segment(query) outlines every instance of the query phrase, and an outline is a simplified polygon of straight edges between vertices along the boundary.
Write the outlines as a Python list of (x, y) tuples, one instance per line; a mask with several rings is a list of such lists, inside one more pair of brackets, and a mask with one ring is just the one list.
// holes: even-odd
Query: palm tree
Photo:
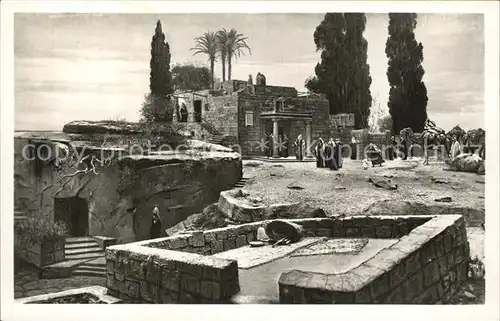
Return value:
[(206, 32), (201, 36), (193, 39), (197, 45), (189, 50), (195, 51), (193, 55), (200, 54), (206, 54), (210, 62), (211, 74), (211, 80), (212, 90), (214, 87), (214, 66), (219, 48), (216, 33), (208, 31), (210, 32)]
[(251, 55), (251, 50), (246, 41), (249, 37), (244, 37), (243, 34), (238, 33), (236, 29), (227, 30), (224, 28), (217, 33), (217, 38), (219, 42), (219, 51), (223, 65), (223, 80), (225, 77), (225, 61), (227, 58), (228, 70), (228, 80), (231, 80), (231, 69), (232, 65), (231, 62), (233, 57), (235, 58), (239, 57), (244, 54), (245, 48)]

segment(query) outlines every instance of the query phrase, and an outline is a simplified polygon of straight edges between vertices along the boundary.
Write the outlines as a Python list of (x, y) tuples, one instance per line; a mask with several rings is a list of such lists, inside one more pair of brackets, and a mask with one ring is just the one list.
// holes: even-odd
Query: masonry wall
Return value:
[[(215, 258), (210, 255), (245, 246), (255, 239), (258, 228), (266, 225), (269, 221), (251, 223), (204, 231), (194, 231), (179, 235), (164, 238), (108, 247), (106, 251), (108, 294), (118, 297), (126, 302), (165, 303), (227, 303), (231, 296), (239, 292), (238, 267), (236, 261)], [(294, 219), (288, 221), (301, 225), (304, 229), (306, 236), (342, 237), (396, 238), (406, 235), (432, 218), (431, 216), (392, 217), (361, 217), (333, 218)]]
[(281, 303), (329, 303), (348, 304), (352, 303), (365, 304), (371, 303), (414, 304), (426, 304), (447, 303), (458, 288), (467, 279), (468, 267), (469, 249), (463, 217), (455, 215), (436, 217), (423, 225), (419, 226), (392, 246), (383, 250), (360, 266), (346, 273), (337, 275), (320, 275), (308, 272), (294, 271), (282, 274), (279, 282)]
[[(189, 114), (187, 123), (179, 123), (175, 116), (173, 121), (186, 127), (182, 130), (193, 137), (193, 139), (206, 140), (212, 138), (214, 134), (210, 127), (212, 126), (216, 129), (219, 135), (237, 137), (238, 129), (237, 114), (238, 108), (237, 104), (238, 99), (236, 93), (222, 96), (213, 96), (209, 90), (205, 90), (194, 93), (179, 94), (184, 98), (178, 101), (185, 104)], [(201, 100), (202, 108), (202, 123), (195, 122), (194, 100)]]

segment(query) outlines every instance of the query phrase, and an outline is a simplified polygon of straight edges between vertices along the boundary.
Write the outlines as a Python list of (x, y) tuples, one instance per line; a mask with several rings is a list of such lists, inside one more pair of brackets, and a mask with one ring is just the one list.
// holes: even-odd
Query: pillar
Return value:
[(306, 152), (305, 157), (313, 157), (313, 156), (311, 148), (312, 134), (311, 125), (311, 121), (306, 121)]
[(279, 152), (279, 125), (278, 120), (274, 118), (273, 121), (273, 158), (278, 158), (280, 157)]

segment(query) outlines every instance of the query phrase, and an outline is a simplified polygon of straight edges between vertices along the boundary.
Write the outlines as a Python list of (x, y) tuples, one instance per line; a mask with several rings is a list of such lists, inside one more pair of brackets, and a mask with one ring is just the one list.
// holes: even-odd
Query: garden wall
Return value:
[[(336, 275), (330, 276), (341, 288), (326, 289), (317, 285), (327, 280), (321, 275), (296, 271), (284, 273), (280, 279), (280, 294), (282, 303), (345, 303), (384, 302), (398, 296), (389, 291), (399, 288), (411, 287), (409, 280), (421, 280), (427, 294), (419, 293), (418, 288), (408, 295), (412, 302), (417, 299), (425, 303), (433, 289), (438, 290), (435, 272), (440, 272), (444, 263), (443, 253), (450, 253), (446, 258), (453, 256), (453, 263), (449, 267), (450, 280), (455, 280), (454, 288), (447, 288), (451, 294), (462, 281), (468, 258), (465, 229), (461, 216), (452, 215), (442, 216), (359, 216), (335, 219), (331, 218), (296, 219), (288, 221), (302, 225), (307, 236), (386, 238), (401, 238), (395, 247), (385, 250), (348, 274), (351, 282), (343, 284)], [(197, 231), (170, 237), (108, 247), (106, 251), (107, 271), (107, 286), (110, 294), (128, 302), (187, 303), (227, 303), (231, 296), (239, 292), (238, 266), (236, 261), (215, 258), (210, 255), (244, 246), (256, 238), (256, 230), (270, 221), (257, 222), (204, 231)], [(366, 299), (366, 291), (373, 291), (375, 299)], [(314, 276), (313, 281), (320, 278), (316, 283), (304, 282), (310, 276)], [(396, 273), (401, 273), (401, 279), (395, 279)], [(420, 267), (420, 260), (425, 260), (426, 264)], [(402, 273), (399, 266), (405, 267), (406, 272)], [(363, 285), (360, 289), (348, 287)], [(359, 299), (363, 294), (365, 299)]]
[(16, 255), (27, 262), (32, 264), (38, 267), (41, 267), (64, 261), (65, 257), (65, 238), (59, 238), (61, 239), (47, 240), (41, 243), (31, 243), (21, 239), (15, 239), (16, 249)]
[(409, 235), (403, 237), (395, 244), (381, 251), (376, 255), (359, 266), (345, 273), (330, 275), (299, 271), (292, 271), (282, 274), (279, 281), (280, 303), (333, 303), (345, 304), (356, 303), (400, 303), (427, 304), (446, 303), (466, 279), (468, 271), (469, 249), (463, 217), (456, 215), (445, 215), (436, 217), (424, 224), (415, 228)]

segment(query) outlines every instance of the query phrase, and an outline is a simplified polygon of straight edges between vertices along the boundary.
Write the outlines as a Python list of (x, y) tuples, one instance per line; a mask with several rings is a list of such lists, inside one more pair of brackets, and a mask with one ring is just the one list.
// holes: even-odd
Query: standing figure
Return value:
[(150, 230), (150, 238), (152, 239), (160, 237), (161, 233), (162, 225), (161, 220), (159, 214), (159, 209), (158, 205), (153, 206), (152, 222)]
[(352, 160), (356, 160), (357, 158), (357, 143), (358, 145), (357, 139), (353, 136), (352, 136), (350, 145), (351, 151), (351, 155), (350, 159)]
[(266, 149), (266, 155), (268, 158), (272, 157), (273, 151), (273, 134), (266, 134), (266, 141), (265, 145)]
[(282, 157), (288, 158), (287, 157), (289, 156), (288, 147), (288, 138), (286, 134), (283, 134), (282, 143), (283, 148)]
[(396, 158), (397, 158), (398, 153), (397, 152), (398, 144), (395, 138), (395, 136), (391, 136), (391, 148), (389, 152), (389, 159), (392, 160)]
[(303, 160), (304, 146), (304, 140), (301, 133), (300, 132), (297, 138), (294, 143), (295, 148), (296, 158), (301, 161)]
[(336, 162), (337, 160), (337, 168), (342, 168), (343, 164), (343, 144), (340, 139), (341, 138), (337, 138), (335, 142), (335, 146), (337, 157)]
[(326, 145), (323, 139), (321, 138), (319, 138), (317, 143), (314, 149), (314, 154), (316, 158), (316, 164), (317, 168), (321, 168), (326, 167), (325, 162), (325, 149)]
[(452, 160), (461, 153), (461, 149), (460, 143), (457, 138), (456, 135), (453, 135), (452, 138), (451, 156), (451, 160)]
[(333, 138), (330, 138), (327, 144), (326, 145), (325, 151), (326, 161), (326, 167), (327, 167), (332, 170), (338, 170), (338, 160), (337, 162), (338, 156), (338, 150), (336, 144), (336, 143)]

